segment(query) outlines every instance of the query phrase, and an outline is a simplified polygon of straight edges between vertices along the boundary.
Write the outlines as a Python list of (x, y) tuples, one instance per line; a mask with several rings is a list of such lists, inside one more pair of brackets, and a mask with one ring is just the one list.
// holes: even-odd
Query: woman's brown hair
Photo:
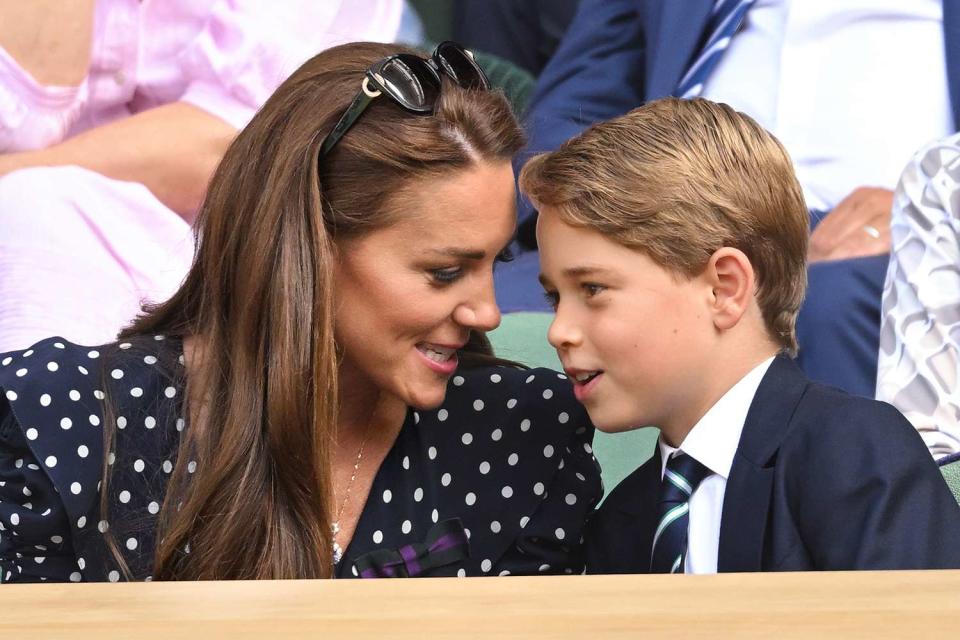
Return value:
[[(319, 146), (359, 89), (364, 72), (377, 60), (408, 49), (393, 45), (358, 43), (327, 50), (306, 63), (283, 83), (228, 149), (212, 180), (198, 218), (196, 259), (180, 290), (171, 300), (149, 310), (121, 334), (121, 338), (158, 334), (195, 336), (200, 347), (187, 381), (186, 412), (192, 419), (183, 436), (160, 516), (153, 575), (155, 579), (266, 579), (330, 577), (332, 569), (332, 480), (329, 466), (338, 422), (338, 356), (334, 338), (334, 270), (338, 239), (358, 236), (389, 224), (399, 213), (396, 199), (405, 190), (415, 191), (417, 179), (448, 175), (485, 161), (507, 162), (523, 144), (522, 132), (504, 96), (496, 91), (466, 91), (445, 80), (438, 105), (433, 116), (410, 115), (385, 97), (375, 101), (331, 153), (318, 162)], [(106, 509), (108, 466), (105, 462), (101, 509)], [(193, 474), (186, 469), (188, 460), (198, 463)], [(482, 346), (482, 335), (471, 342)]]

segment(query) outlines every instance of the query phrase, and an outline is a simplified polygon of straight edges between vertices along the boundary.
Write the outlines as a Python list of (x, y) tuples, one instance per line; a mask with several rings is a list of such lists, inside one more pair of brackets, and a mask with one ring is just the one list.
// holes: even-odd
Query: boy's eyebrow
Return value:
[[(562, 270), (561, 275), (569, 279), (574, 279), (588, 276), (607, 275), (614, 273), (611, 270), (604, 267), (588, 265), (581, 266), (569, 267)], [(539, 277), (540, 284), (545, 286), (550, 284), (549, 278), (544, 274), (540, 272)]]
[(568, 278), (575, 278), (594, 275), (606, 275), (612, 273), (611, 270), (600, 266), (585, 265), (583, 266), (568, 267), (562, 271), (562, 275)]

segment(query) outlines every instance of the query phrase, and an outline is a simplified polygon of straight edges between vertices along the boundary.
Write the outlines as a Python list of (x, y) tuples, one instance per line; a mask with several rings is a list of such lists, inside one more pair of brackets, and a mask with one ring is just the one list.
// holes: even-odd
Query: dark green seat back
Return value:
[(960, 456), (957, 459), (940, 467), (942, 473), (947, 483), (960, 505)]

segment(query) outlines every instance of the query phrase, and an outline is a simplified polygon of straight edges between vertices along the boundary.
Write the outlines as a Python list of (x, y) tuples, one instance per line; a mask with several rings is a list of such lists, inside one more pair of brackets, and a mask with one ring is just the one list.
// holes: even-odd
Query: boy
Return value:
[(522, 170), (520, 186), (540, 211), (538, 226), (542, 283), (557, 312), (547, 335), (596, 427), (611, 433), (653, 424), (662, 429), (655, 456), (622, 482), (596, 512), (587, 534), (588, 573), (826, 570), (960, 567), (960, 510), (918, 434), (893, 407), (810, 382), (789, 357), (797, 352), (794, 324), (806, 288), (807, 210), (789, 158), (780, 143), (748, 117), (710, 101), (665, 99), (647, 104), (619, 118), (592, 127), (556, 151), (536, 157)]

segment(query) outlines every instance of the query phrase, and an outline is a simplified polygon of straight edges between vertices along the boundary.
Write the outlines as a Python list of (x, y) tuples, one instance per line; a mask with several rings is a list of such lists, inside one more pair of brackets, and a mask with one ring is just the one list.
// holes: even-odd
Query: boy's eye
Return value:
[(554, 291), (545, 291), (543, 295), (549, 306), (556, 312), (559, 302), (559, 296), (558, 292)]
[(607, 288), (605, 286), (593, 283), (583, 283), (581, 286), (585, 293), (588, 298), (594, 297), (605, 290)]

